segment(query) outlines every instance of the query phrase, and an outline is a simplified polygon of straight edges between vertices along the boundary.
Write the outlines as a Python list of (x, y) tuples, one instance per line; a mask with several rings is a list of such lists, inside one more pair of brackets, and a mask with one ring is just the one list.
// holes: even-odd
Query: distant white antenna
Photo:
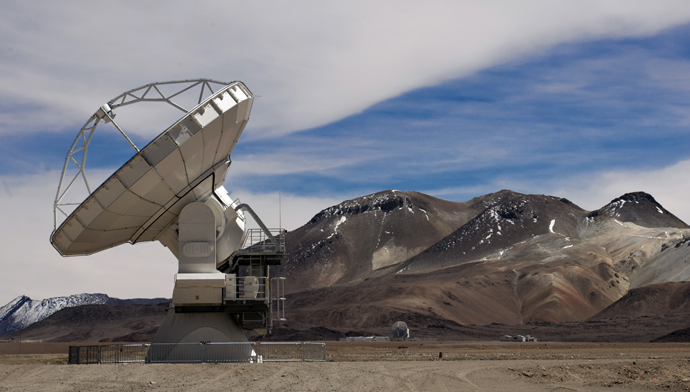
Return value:
[(282, 229), (282, 210), (281, 197), (281, 193), (279, 190), (279, 225), (278, 227)]
[(400, 321), (396, 321), (391, 327), (391, 334), (394, 340), (407, 340), (410, 336), (410, 332), (408, 327), (405, 322)]

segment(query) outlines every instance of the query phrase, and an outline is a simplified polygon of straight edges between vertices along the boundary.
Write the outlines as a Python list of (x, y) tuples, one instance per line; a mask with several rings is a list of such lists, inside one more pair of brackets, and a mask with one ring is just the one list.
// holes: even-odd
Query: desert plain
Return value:
[(78, 365), (67, 365), (67, 343), (8, 343), (0, 344), (0, 391), (248, 391), (502, 391), (690, 391), (690, 343), (579, 343), (533, 342), (526, 343), (408, 341), (404, 342), (326, 342), (327, 362), (266, 362), (259, 364), (145, 364), (141, 363)]

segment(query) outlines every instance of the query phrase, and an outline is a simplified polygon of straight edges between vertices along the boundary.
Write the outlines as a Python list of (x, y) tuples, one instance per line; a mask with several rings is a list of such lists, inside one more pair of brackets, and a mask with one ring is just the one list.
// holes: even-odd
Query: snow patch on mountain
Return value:
[(348, 219), (344, 216), (341, 216), (339, 220), (336, 223), (334, 227), (334, 232), (326, 239), (329, 239), (333, 237), (338, 234), (338, 227), (346, 221)]
[(620, 199), (613, 201), (603, 208), (604, 212), (613, 217), (620, 217), (620, 211), (626, 203), (626, 200)]

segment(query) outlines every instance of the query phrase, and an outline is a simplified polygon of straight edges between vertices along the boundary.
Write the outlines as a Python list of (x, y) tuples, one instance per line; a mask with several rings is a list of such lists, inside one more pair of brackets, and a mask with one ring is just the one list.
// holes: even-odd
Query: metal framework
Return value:
[[(226, 86), (230, 83), (207, 79), (193, 79), (191, 80), (171, 81), (150, 83), (123, 93), (110, 100), (102, 106), (91, 116), (80, 130), (70, 148), (67, 154), (63, 168), (54, 203), (54, 231), (58, 226), (58, 217), (61, 213), (65, 218), (69, 216), (69, 212), (65, 211), (69, 206), (75, 207), (81, 204), (62, 201), (78, 179), (82, 179), (89, 194), (93, 191), (86, 173), (86, 161), (88, 149), (97, 128), (101, 122), (110, 123), (110, 121), (138, 154), (139, 150), (126, 134), (114, 120), (115, 116), (114, 109), (143, 102), (159, 102), (168, 104), (184, 113), (189, 110), (172, 100), (186, 93), (192, 94), (195, 90), (199, 91), (197, 104), (201, 103), (206, 95), (214, 93), (217, 88)], [(167, 95), (161, 90), (161, 86), (169, 86), (180, 87)], [(67, 177), (67, 170), (76, 167), (77, 171), (73, 177)]]
[(126, 363), (228, 363), (233, 362), (256, 363), (276, 361), (326, 362), (326, 348), (325, 343), (311, 342), (198, 342), (200, 343), (151, 344), (94, 345), (90, 346), (69, 346), (68, 364), (103, 364)]

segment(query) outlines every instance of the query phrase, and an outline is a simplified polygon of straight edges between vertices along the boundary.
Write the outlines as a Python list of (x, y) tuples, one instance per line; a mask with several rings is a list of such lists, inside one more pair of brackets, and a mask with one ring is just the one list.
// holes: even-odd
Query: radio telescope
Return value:
[[(54, 204), (54, 229), (51, 235), (51, 244), (63, 256), (88, 255), (126, 243), (159, 241), (177, 257), (179, 266), (175, 279), (171, 308), (154, 339), (153, 343), (176, 343), (208, 341), (225, 342), (247, 341), (242, 329), (252, 329), (262, 334), (270, 333), (274, 320), (284, 319), (284, 279), (269, 277), (269, 266), (279, 264), (285, 253), (284, 231), (280, 229), (269, 230), (247, 204), (231, 200), (223, 184), (230, 162), (230, 156), (248, 121), (253, 101), (253, 93), (241, 82), (224, 83), (207, 79), (152, 83), (124, 92), (100, 107), (81, 128), (67, 155)], [(185, 114), (140, 150), (115, 121), (116, 112), (127, 106), (145, 103), (164, 103)], [(134, 150), (134, 156), (93, 190), (87, 176), (86, 157), (98, 127), (104, 124), (112, 125)], [(80, 202), (70, 202), (68, 196), (79, 188), (86, 190), (87, 197)], [(260, 229), (246, 229), (247, 214), (252, 217)], [(181, 101), (191, 95), (191, 109), (183, 107)]]
[(391, 327), (391, 334), (394, 340), (406, 340), (410, 338), (410, 332), (408, 327), (405, 322), (400, 321), (396, 321)]

